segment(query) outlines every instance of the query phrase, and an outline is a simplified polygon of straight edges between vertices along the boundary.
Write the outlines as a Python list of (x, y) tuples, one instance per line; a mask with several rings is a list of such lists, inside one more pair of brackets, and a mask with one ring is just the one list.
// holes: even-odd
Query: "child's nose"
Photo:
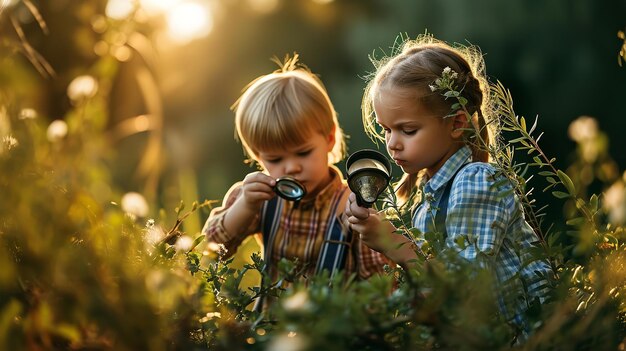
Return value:
[(393, 134), (392, 134), (388, 136), (387, 141), (387, 147), (391, 150), (399, 150), (401, 146), (399, 140), (398, 142), (398, 138)]
[(298, 173), (301, 172), (302, 168), (299, 162), (293, 161), (288, 161), (285, 167), (285, 173), (289, 175), (293, 175)]

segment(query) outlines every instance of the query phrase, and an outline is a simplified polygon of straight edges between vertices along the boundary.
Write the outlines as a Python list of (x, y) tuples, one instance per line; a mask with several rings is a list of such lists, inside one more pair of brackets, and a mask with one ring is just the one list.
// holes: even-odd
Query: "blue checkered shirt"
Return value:
[[(485, 262), (495, 273), (496, 282), (500, 284), (498, 300), (500, 311), (507, 320), (515, 319), (519, 322), (528, 302), (536, 297), (543, 301), (548, 290), (548, 281), (553, 275), (548, 262), (532, 260), (527, 250), (539, 239), (525, 219), (522, 206), (517, 196), (511, 190), (510, 182), (497, 182), (497, 171), (493, 164), (478, 162), (471, 163), (471, 152), (468, 147), (464, 147), (452, 155), (446, 162), (424, 186), (422, 201), (413, 214), (413, 226), (424, 233), (432, 229), (439, 203), (448, 182), (454, 177), (449, 199), (445, 226), (447, 231), (446, 246), (457, 251), (461, 257), (471, 261)], [(464, 248), (456, 244), (460, 236), (466, 236)]]

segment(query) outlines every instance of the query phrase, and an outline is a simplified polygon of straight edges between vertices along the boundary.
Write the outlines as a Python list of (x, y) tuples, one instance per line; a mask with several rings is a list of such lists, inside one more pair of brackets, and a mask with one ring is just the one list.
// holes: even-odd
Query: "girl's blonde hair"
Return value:
[(292, 58), (286, 57), (284, 63), (273, 59), (281, 67), (272, 73), (258, 77), (247, 85), (242, 95), (232, 107), (236, 115), (236, 130), (237, 136), (242, 143), (244, 150), (251, 161), (258, 161), (257, 157), (259, 150), (273, 150), (277, 148), (296, 146), (308, 140), (312, 133), (320, 133), (327, 137), (334, 129), (335, 137), (335, 145), (329, 156), (329, 163), (334, 164), (340, 161), (345, 155), (345, 140), (343, 132), (339, 125), (336, 112), (325, 88), (320, 79), (305, 66), (298, 62), (298, 55), (294, 54)]
[[(370, 57), (377, 71), (370, 76), (362, 100), (362, 115), (365, 132), (375, 141), (384, 140), (384, 136), (377, 130), (373, 102), (381, 88), (400, 88), (404, 92), (410, 92), (410, 97), (443, 118), (455, 112), (452, 104), (459, 103), (457, 99), (444, 97), (443, 92), (433, 89), (436, 80), (441, 77), (446, 66), (458, 74), (455, 77), (455, 85), (467, 101), (464, 107), (470, 116), (475, 131), (466, 133), (465, 139), (467, 144), (472, 150), (472, 160), (485, 162), (489, 160), (489, 146), (494, 145), (499, 132), (496, 121), (489, 87), (485, 72), (485, 65), (480, 49), (474, 46), (450, 45), (435, 38), (430, 34), (422, 34), (413, 41), (401, 36), (394, 46), (395, 55), (377, 60)], [(396, 193), (401, 203), (406, 203), (423, 176), (424, 170), (416, 174), (405, 174), (396, 186)]]

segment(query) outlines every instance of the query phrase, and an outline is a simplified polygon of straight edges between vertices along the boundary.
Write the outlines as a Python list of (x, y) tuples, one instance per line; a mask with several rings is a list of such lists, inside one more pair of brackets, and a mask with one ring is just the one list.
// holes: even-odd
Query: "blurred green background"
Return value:
[[(120, 62), (108, 99), (110, 112), (108, 127), (114, 137), (115, 152), (109, 159), (116, 188), (144, 193), (155, 208), (172, 209), (181, 200), (221, 199), (232, 183), (254, 169), (244, 163), (242, 147), (234, 138), (232, 105), (248, 82), (277, 68), (270, 58), (298, 52), (302, 59), (325, 83), (349, 139), (349, 152), (373, 146), (361, 128), (360, 101), (365, 82), (362, 78), (373, 68), (367, 56), (388, 52), (399, 32), (414, 37), (426, 31), (445, 41), (479, 45), (485, 55), (488, 75), (511, 89), (517, 113), (532, 121), (539, 114), (539, 130), (545, 132), (541, 144), (547, 154), (557, 157), (557, 167), (566, 168), (574, 156), (575, 143), (568, 139), (567, 126), (580, 115), (594, 116), (610, 138), (610, 151), (622, 171), (626, 166), (624, 151), (626, 68), (618, 66), (618, 54), (623, 42), (616, 34), (626, 26), (626, 1), (564, 0), (547, 1), (453, 0), (151, 0), (132, 1), (118, 0), (51, 0), (26, 2), (2, 1), (4, 14), (12, 13), (28, 41), (56, 73), (47, 76), (34, 70), (25, 55), (13, 55), (3, 67), (19, 70), (19, 82), (4, 78), (0, 82), (25, 91), (24, 103), (51, 121), (62, 117), (72, 105), (66, 90), (73, 79), (89, 72), (90, 67), (103, 56), (111, 54)], [(14, 24), (2, 15), (2, 40), (17, 36)], [(198, 230), (208, 213), (202, 213), (186, 222), (187, 229)], [(26, 4), (36, 5), (47, 27), (43, 30)], [(131, 132), (121, 132), (124, 121), (133, 121)], [(560, 204), (548, 212), (559, 217)], [(540, 201), (549, 201), (537, 188)]]

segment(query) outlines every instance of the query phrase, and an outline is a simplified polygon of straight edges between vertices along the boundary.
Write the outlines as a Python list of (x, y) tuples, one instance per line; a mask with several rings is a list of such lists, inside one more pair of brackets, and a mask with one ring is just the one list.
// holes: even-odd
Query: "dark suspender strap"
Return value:
[(447, 237), (447, 231), (445, 223), (446, 222), (447, 214), (448, 203), (451, 190), (454, 180), (461, 169), (462, 169), (469, 163), (466, 163), (459, 168), (453, 175), (446, 185), (443, 193), (438, 205), (438, 209), (435, 218), (435, 227), (437, 231), (440, 231), (443, 235), (444, 241)]
[(316, 272), (320, 272), (324, 270), (328, 270), (331, 277), (338, 271), (344, 268), (346, 264), (351, 242), (350, 232), (345, 232), (338, 217), (336, 215), (339, 203), (346, 189), (344, 189), (333, 198), (331, 205), (325, 238), (321, 248), (317, 263)]
[(267, 267), (269, 267), (270, 261), (272, 256), (274, 239), (279, 226), (280, 226), (280, 215), (283, 205), (283, 201), (279, 201), (279, 197), (274, 197), (274, 198), (266, 202), (263, 208), (261, 219), (261, 224), (264, 249), (264, 257)]
[[(264, 273), (269, 273), (274, 241), (276, 233), (280, 224), (280, 213), (282, 210), (283, 202), (279, 201), (278, 197), (274, 197), (272, 200), (266, 201), (263, 207), (261, 215), (261, 225), (263, 244), (265, 265), (265, 269)], [(264, 299), (262, 295), (255, 303), (254, 310), (258, 312), (263, 312)], [(263, 274), (261, 280), (265, 279)]]

